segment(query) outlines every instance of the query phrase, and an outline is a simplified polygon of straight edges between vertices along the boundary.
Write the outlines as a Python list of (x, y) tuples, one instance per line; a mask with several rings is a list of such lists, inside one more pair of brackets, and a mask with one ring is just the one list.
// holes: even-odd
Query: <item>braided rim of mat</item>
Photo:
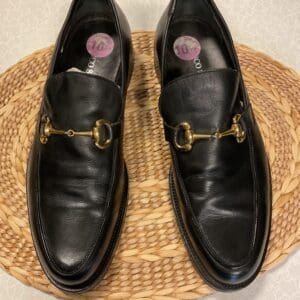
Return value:
[[(213, 293), (195, 272), (184, 247), (174, 219), (168, 188), (168, 174), (170, 162), (168, 146), (164, 140), (162, 123), (157, 106), (160, 89), (153, 65), (153, 33), (147, 32), (133, 33), (135, 53), (135, 68), (128, 95), (126, 115), (125, 149), (130, 179), (129, 206), (125, 224), (120, 243), (112, 264), (105, 278), (95, 290), (76, 296), (65, 295), (50, 284), (40, 267), (33, 246), (28, 224), (25, 192), (25, 181), (26, 163), (34, 132), (36, 116), (42, 95), (52, 48), (37, 51), (0, 75), (0, 263), (0, 267), (24, 283), (65, 299), (126, 299), (130, 298), (151, 299), (191, 299)], [(267, 271), (283, 260), (300, 242), (300, 215), (299, 206), (300, 182), (300, 79), (297, 74), (266, 56), (244, 46), (237, 46), (247, 87), (262, 131), (270, 159), (273, 177), (273, 225), (267, 258), (262, 271)]]

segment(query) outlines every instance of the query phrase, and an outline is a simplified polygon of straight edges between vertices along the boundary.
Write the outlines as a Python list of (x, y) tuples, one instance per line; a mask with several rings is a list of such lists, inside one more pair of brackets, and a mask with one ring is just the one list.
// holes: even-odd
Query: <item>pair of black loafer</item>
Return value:
[[(156, 59), (162, 86), (160, 109), (164, 122), (166, 139), (170, 144), (172, 163), (170, 175), (170, 189), (176, 217), (186, 246), (196, 269), (210, 285), (219, 290), (234, 290), (244, 287), (254, 280), (262, 265), (268, 242), (271, 214), (271, 183), (268, 163), (262, 139), (249, 102), (242, 77), (239, 64), (229, 31), (219, 11), (211, 0), (172, 0), (159, 22), (156, 41)], [(128, 178), (122, 149), (125, 99), (133, 65), (130, 27), (122, 11), (113, 0), (75, 0), (59, 37), (51, 65), (29, 162), (27, 183), (29, 215), (34, 244), (43, 269), (53, 284), (65, 292), (82, 292), (94, 286), (103, 276), (112, 258), (126, 211)]]

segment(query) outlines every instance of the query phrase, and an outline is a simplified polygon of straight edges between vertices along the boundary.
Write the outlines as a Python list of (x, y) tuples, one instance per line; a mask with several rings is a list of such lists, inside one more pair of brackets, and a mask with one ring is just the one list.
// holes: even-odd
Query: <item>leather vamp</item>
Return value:
[[(106, 209), (109, 204), (109, 198), (108, 194), (114, 167), (113, 161), (116, 155), (114, 151), (118, 139), (107, 149), (101, 150), (96, 147), (91, 137), (83, 137), (51, 136), (46, 145), (41, 145), (39, 153), (39, 179), (40, 211), (42, 223), (42, 228), (48, 253), (53, 263), (60, 272), (68, 274), (69, 270), (80, 270), (81, 265), (87, 261), (90, 255), (95, 249), (95, 245), (101, 243), (99, 239), (104, 230), (103, 226), (105, 218), (109, 217)], [(100, 77), (79, 73), (69, 72), (51, 76), (46, 85), (46, 94), (44, 112), (51, 120), (53, 127), (57, 129), (81, 131), (89, 131), (94, 127), (97, 120), (104, 119), (112, 123), (119, 121), (122, 111), (122, 101), (120, 89), (114, 83)]]
[[(181, 178), (187, 195), (186, 204), (190, 209), (190, 222), (198, 234), (199, 243), (206, 246), (213, 258), (228, 266), (240, 266), (247, 261), (251, 251), (255, 232), (255, 198), (251, 159), (250, 142), (248, 138), (240, 145), (234, 136), (229, 136), (221, 139), (208, 139), (195, 142), (191, 152), (182, 152), (175, 149), (174, 145), (171, 145), (176, 175)], [(211, 134), (230, 129), (234, 115), (242, 110), (238, 97), (238, 92), (240, 84), (240, 77), (237, 71), (230, 69), (208, 71), (183, 77), (168, 84), (162, 92), (161, 101), (161, 113), (166, 123), (171, 126), (175, 126), (182, 122), (189, 122), (195, 133)], [(242, 121), (243, 130), (247, 131), (246, 124)]]

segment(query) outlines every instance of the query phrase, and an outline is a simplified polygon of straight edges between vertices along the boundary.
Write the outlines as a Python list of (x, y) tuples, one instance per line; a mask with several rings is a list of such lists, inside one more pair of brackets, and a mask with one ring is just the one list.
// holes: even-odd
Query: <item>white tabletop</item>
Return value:
[[(230, 27), (235, 41), (245, 44), (268, 54), (274, 58), (291, 67), (300, 73), (300, 0), (294, 0), (285, 1), (281, 0), (216, 0)], [(65, 16), (71, 0), (0, 0), (0, 73), (21, 58), (38, 49), (46, 47), (54, 43)], [(289, 256), (288, 260), (272, 271), (260, 276), (254, 283), (244, 290), (230, 294), (217, 294), (207, 298), (211, 300), (296, 300), (300, 299), (300, 251)], [(130, 22), (132, 30), (154, 30), (157, 22), (169, 0), (120, 0), (117, 1), (124, 10)], [(7, 300), (48, 300), (53, 298), (34, 289), (23, 285), (14, 278), (0, 271), (0, 299)]]

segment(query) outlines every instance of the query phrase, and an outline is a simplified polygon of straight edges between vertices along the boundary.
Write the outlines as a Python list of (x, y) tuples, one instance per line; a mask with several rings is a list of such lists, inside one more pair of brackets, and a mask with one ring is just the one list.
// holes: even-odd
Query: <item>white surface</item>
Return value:
[[(230, 27), (235, 40), (251, 46), (256, 49), (267, 53), (300, 72), (300, 0), (294, 0), (285, 1), (280, 0), (216, 0)], [(0, 0), (0, 18), (1, 22), (0, 41), (0, 72), (5, 69), (25, 55), (54, 43), (65, 16), (71, 0)], [(153, 30), (164, 8), (169, 0), (119, 0), (118, 2), (125, 12), (133, 30)]]
[[(293, 68), (300, 73), (300, 0), (294, 0), (285, 1), (280, 0), (216, 0), (230, 27), (234, 38), (238, 42), (243, 43), (268, 54), (287, 65)], [(71, 0), (0, 0), (0, 73), (21, 58), (38, 49), (46, 47), (54, 43), (65, 16)], [(251, 286), (239, 292), (224, 295), (218, 294), (207, 299), (210, 300), (300, 300), (300, 250), (293, 255), (281, 266), (265, 275), (260, 276)], [(118, 0), (119, 4), (124, 10), (131, 24), (132, 30), (153, 30), (168, 0)], [(0, 300), (44, 300), (53, 298), (21, 284), (15, 279), (0, 271)]]

